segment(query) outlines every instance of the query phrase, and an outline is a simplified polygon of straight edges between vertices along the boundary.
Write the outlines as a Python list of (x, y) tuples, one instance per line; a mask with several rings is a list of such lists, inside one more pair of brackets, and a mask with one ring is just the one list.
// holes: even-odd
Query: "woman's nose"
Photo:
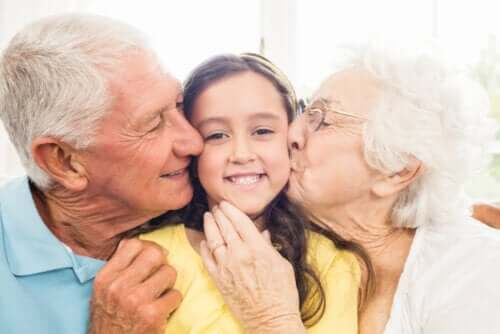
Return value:
[(304, 116), (299, 116), (292, 122), (289, 128), (288, 137), (288, 144), (289, 150), (303, 150), (306, 140), (307, 130), (304, 124)]

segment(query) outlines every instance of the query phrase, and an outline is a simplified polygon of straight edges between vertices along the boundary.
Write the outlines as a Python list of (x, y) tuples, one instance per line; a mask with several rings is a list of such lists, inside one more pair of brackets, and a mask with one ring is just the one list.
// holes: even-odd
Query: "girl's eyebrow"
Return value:
[(227, 122), (227, 121), (226, 117), (216, 116), (212, 117), (206, 118), (197, 123), (196, 126), (196, 127), (200, 128), (211, 124), (226, 124)]
[(261, 111), (263, 112), (257, 112), (253, 114), (249, 117), (251, 119), (249, 120), (259, 119), (278, 120), (280, 119), (280, 117), (274, 113), (265, 111)]
[[(196, 127), (201, 128), (208, 125), (213, 124), (217, 124), (221, 125), (229, 123), (227, 117), (221, 116), (212, 116), (214, 117), (209, 117), (202, 120), (198, 123), (197, 122)], [(271, 120), (275, 121), (280, 119), (279, 116), (274, 113), (270, 112), (262, 111), (263, 112), (258, 112), (254, 113), (249, 116), (249, 120)]]

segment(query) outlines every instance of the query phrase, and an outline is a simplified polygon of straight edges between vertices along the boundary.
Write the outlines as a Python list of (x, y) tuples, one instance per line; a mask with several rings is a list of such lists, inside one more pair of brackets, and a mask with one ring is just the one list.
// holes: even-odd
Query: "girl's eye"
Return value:
[(274, 131), (270, 129), (262, 128), (256, 130), (255, 129), (254, 134), (261, 136), (264, 135), (268, 135), (274, 133)]
[(221, 132), (217, 132), (219, 133), (213, 133), (209, 135), (204, 138), (205, 141), (216, 141), (221, 140), (227, 138), (227, 135)]

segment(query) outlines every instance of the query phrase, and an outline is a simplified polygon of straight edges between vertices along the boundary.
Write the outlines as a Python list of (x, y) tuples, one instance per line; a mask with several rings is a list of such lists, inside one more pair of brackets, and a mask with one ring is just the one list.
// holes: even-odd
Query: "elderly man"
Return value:
[(155, 56), (139, 33), (129, 26), (106, 18), (81, 15), (65, 15), (45, 19), (27, 27), (13, 38), (0, 60), (0, 115), (27, 172), (27, 176), (14, 180), (0, 189), (0, 322), (3, 333), (83, 333), (87, 330), (89, 304), (95, 279), (94, 300), (105, 300), (119, 307), (120, 324), (109, 322), (99, 303), (94, 303), (90, 320), (92, 333), (149, 333), (150, 328), (159, 328), (181, 299), (179, 293), (170, 289), (175, 281), (175, 270), (166, 264), (164, 252), (158, 247), (146, 242), (135, 240), (121, 241), (123, 233), (166, 211), (182, 207), (191, 200), (192, 190), (186, 169), (193, 155), (200, 154), (202, 142), (198, 134), (188, 123), (178, 108), (182, 101), (181, 87), (176, 79), (164, 72)]

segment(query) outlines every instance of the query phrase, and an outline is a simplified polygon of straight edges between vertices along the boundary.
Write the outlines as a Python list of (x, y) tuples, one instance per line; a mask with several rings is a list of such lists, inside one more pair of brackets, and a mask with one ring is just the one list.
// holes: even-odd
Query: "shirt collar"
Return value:
[(14, 275), (21, 276), (32, 275), (44, 272), (67, 268), (72, 268), (76, 276), (82, 283), (93, 278), (105, 262), (97, 259), (76, 255), (65, 247), (63, 243), (55, 237), (42, 220), (37, 210), (30, 189), (29, 180), (26, 176), (15, 179), (0, 189), (1, 221), (4, 229), (3, 233), (6, 257), (11, 271)]

